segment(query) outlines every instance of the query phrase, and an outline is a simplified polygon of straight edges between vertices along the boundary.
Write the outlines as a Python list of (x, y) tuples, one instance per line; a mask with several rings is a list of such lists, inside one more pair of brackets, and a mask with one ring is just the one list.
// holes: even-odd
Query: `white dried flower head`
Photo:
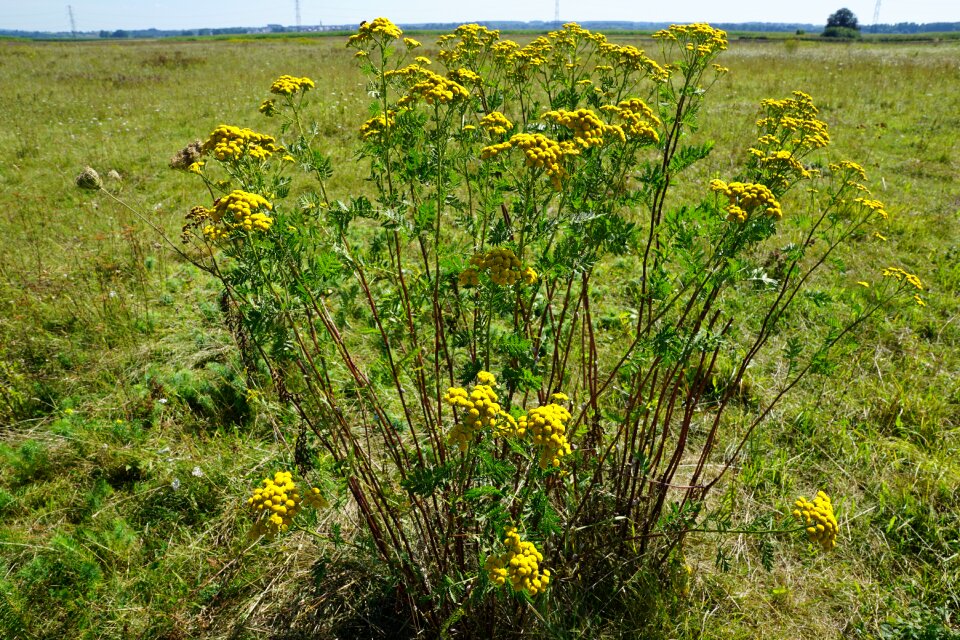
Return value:
[(97, 172), (93, 168), (88, 166), (75, 178), (75, 182), (76, 186), (82, 189), (95, 190), (100, 189), (102, 185), (102, 180)]

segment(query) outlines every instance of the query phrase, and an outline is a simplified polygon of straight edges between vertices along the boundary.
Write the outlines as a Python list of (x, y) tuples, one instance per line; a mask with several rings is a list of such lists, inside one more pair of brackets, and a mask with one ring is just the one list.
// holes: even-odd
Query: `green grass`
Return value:
[[(193, 180), (165, 166), (175, 151), (223, 122), (266, 129), (255, 109), (278, 74), (308, 75), (316, 81), (315, 111), (337, 171), (330, 189), (340, 194), (365, 189), (351, 150), (368, 99), (349, 53), (337, 37), (197, 40), (191, 42), (0, 43), (0, 155), (0, 470), (0, 636), (29, 638), (390, 637), (404, 618), (378, 566), (366, 564), (349, 503), (340, 504), (311, 525), (325, 536), (336, 530), (352, 544), (331, 545), (300, 532), (249, 549), (241, 503), (256, 481), (293, 457), (272, 405), (247, 391), (243, 366), (216, 306), (217, 291), (202, 273), (177, 259), (149, 226), (111, 200), (74, 189), (73, 178), (86, 165), (121, 176), (105, 183), (176, 241), (185, 211), (203, 199)], [(555, 635), (749, 638), (770, 637), (957, 638), (960, 603), (960, 169), (960, 44), (826, 43), (791, 39), (774, 42), (735, 42), (721, 61), (732, 73), (718, 85), (701, 129), (716, 134), (714, 154), (690, 173), (678, 194), (701, 192), (711, 177), (727, 176), (752, 139), (757, 101), (801, 89), (814, 97), (831, 128), (836, 153), (862, 162), (892, 217), (880, 232), (889, 240), (863, 236), (815, 286), (827, 296), (837, 296), (891, 264), (918, 274), (927, 287), (926, 309), (908, 308), (865, 326), (834, 376), (810, 379), (753, 437), (734, 482), (717, 495), (742, 523), (789, 509), (794, 498), (823, 488), (835, 499), (844, 539), (833, 554), (811, 553), (800, 540), (702, 534), (690, 538), (684, 552), (693, 569), (688, 592), (639, 580), (619, 596), (625, 610), (599, 612), (586, 593), (583, 611), (568, 612)], [(762, 395), (773, 374), (759, 368), (749, 382)]]

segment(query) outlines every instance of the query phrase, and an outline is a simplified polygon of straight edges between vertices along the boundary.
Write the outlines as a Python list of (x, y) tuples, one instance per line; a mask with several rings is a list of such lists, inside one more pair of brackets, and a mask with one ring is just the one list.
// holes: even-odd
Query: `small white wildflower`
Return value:
[(166, 404), (168, 403), (168, 399), (166, 398), (160, 398), (159, 400), (158, 398), (158, 403), (163, 404), (161, 405)]
[(191, 474), (195, 477), (202, 477), (203, 473), (199, 466), (195, 466), (192, 470)]
[(172, 482), (171, 483), (171, 487), (174, 491), (178, 490), (181, 486), (181, 482), (178, 478), (174, 478)]
[(117, 296), (117, 292), (112, 290), (109, 293), (109, 297), (112, 298), (118, 297)]

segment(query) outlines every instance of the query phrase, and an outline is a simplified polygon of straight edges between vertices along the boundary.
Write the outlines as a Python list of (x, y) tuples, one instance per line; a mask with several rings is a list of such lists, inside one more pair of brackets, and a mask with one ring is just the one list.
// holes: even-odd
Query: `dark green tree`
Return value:
[(827, 27), (838, 27), (859, 30), (858, 20), (855, 14), (850, 10), (846, 8), (842, 8), (829, 16), (827, 22)]
[(850, 10), (846, 8), (842, 8), (829, 16), (827, 22), (826, 27), (823, 33), (823, 37), (836, 38), (844, 38), (851, 39), (860, 37), (860, 29), (856, 15)]

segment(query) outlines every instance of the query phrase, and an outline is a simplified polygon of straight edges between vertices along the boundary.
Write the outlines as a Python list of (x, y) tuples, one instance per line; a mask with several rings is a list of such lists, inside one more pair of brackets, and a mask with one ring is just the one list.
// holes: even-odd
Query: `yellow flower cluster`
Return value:
[(653, 34), (654, 39), (671, 40), (677, 43), (686, 51), (692, 52), (699, 57), (707, 57), (720, 52), (726, 50), (728, 45), (726, 32), (712, 27), (704, 22), (685, 25), (671, 25), (668, 29), (659, 31)]
[(395, 125), (395, 117), (396, 112), (392, 110), (388, 110), (386, 114), (380, 114), (368, 120), (361, 126), (359, 131), (363, 139), (366, 140), (372, 137), (378, 137), (385, 133)]
[(512, 588), (516, 591), (526, 591), (529, 595), (534, 596), (548, 586), (551, 574), (549, 570), (540, 568), (543, 557), (532, 542), (522, 540), (515, 527), (508, 527), (505, 532), (504, 543), (507, 549), (504, 553), (488, 557), (485, 563), (485, 569), (491, 581), (500, 587), (509, 581)]
[(496, 381), (495, 377), (492, 373), (482, 370), (476, 374), (476, 379), (478, 384), (491, 386), (496, 386)]
[(209, 241), (217, 241), (227, 237), (235, 230), (267, 232), (273, 224), (273, 219), (262, 212), (263, 209), (272, 210), (272, 204), (259, 195), (238, 190), (232, 192), (216, 200), (212, 209), (199, 206), (192, 208), (186, 219), (190, 221), (184, 229), (185, 234), (190, 227), (201, 228), (203, 234)]
[(210, 135), (206, 142), (202, 146), (202, 153), (210, 153), (217, 159), (223, 161), (240, 160), (245, 154), (257, 160), (265, 160), (274, 153), (282, 151), (282, 147), (276, 144), (276, 140), (271, 136), (255, 132), (249, 129), (228, 125), (219, 125)]
[(256, 488), (247, 503), (257, 517), (257, 521), (250, 533), (251, 537), (265, 536), (271, 538), (278, 533), (287, 531), (293, 520), (304, 504), (318, 508), (326, 507), (327, 503), (317, 487), (310, 489), (304, 497), (299, 494), (291, 473), (284, 471), (277, 471), (272, 479), (268, 478), (263, 480), (263, 487)]
[(495, 248), (483, 253), (475, 254), (469, 262), (473, 266), (461, 272), (459, 284), (463, 286), (476, 286), (478, 282), (478, 275), (480, 271), (487, 271), (493, 283), (502, 286), (510, 286), (521, 280), (527, 284), (536, 283), (537, 275), (531, 267), (521, 270), (522, 263), (512, 250), (508, 248)]
[(464, 85), (479, 85), (481, 82), (481, 76), (469, 69), (462, 67), (452, 71), (449, 74), (452, 79)]
[(761, 108), (765, 110), (765, 117), (758, 119), (757, 124), (761, 137), (766, 134), (773, 136), (771, 140), (796, 149), (808, 150), (826, 147), (830, 141), (826, 123), (817, 118), (819, 111), (813, 102), (812, 96), (800, 91), (793, 91), (793, 98), (781, 99), (766, 99), (761, 102)]
[[(815, 172), (805, 167), (800, 161), (808, 152), (828, 146), (830, 139), (826, 123), (817, 118), (818, 110), (809, 95), (795, 90), (791, 99), (767, 99), (760, 102), (765, 116), (757, 120), (758, 138), (756, 146), (749, 149), (760, 169), (770, 173), (768, 184), (772, 184), (778, 187), (787, 187), (794, 179), (811, 177)], [(861, 172), (862, 168), (852, 163), (845, 162), (834, 166)]]
[(407, 37), (402, 40), (408, 49), (420, 48), (421, 42), (416, 40), (412, 38)]
[(400, 78), (409, 85), (409, 95), (405, 96), (398, 101), (398, 105), (402, 106), (411, 103), (418, 99), (423, 99), (429, 104), (439, 103), (443, 104), (469, 98), (469, 91), (457, 82), (446, 78), (417, 64), (413, 64), (403, 68), (384, 72), (386, 78)]
[(847, 160), (842, 160), (838, 162), (829, 164), (830, 171), (836, 173), (845, 173), (852, 176), (855, 176), (862, 180), (866, 180), (867, 178), (864, 168), (859, 164), (855, 162)]
[[(491, 30), (474, 23), (461, 25), (451, 34), (447, 34), (440, 37), (437, 42), (440, 47), (439, 56), (441, 60), (448, 68), (458, 64), (465, 64), (473, 66), (479, 57), (499, 40), (499, 31)], [(453, 47), (449, 44), (454, 42)]]
[(477, 373), (477, 383), (469, 393), (463, 387), (450, 387), (444, 397), (444, 401), (453, 406), (461, 408), (464, 412), (463, 422), (454, 424), (448, 435), (449, 441), (459, 447), (461, 451), (466, 451), (475, 435), (486, 429), (491, 429), (498, 435), (512, 434), (516, 429), (516, 420), (501, 408), (495, 391), (496, 381), (493, 375), (485, 371)]
[(498, 111), (493, 111), (482, 118), (479, 123), (489, 134), (501, 136), (506, 135), (513, 127), (513, 123), (502, 113)]
[(744, 222), (748, 219), (753, 209), (763, 206), (767, 215), (778, 218), (782, 217), (781, 207), (771, 191), (763, 184), (734, 182), (726, 183), (717, 179), (713, 179), (710, 184), (711, 190), (727, 197), (728, 205), (724, 208), (728, 213), (728, 219), (733, 221)]
[(274, 94), (290, 96), (297, 93), (306, 91), (315, 87), (314, 83), (310, 78), (304, 77), (296, 77), (288, 75), (281, 75), (278, 79), (274, 81), (270, 88), (270, 92)]
[(652, 124), (660, 125), (660, 121), (649, 107), (640, 98), (631, 98), (623, 101), (616, 105), (604, 105), (600, 109), (615, 115), (624, 121), (623, 129), (627, 136), (653, 143), (659, 142), (659, 135)]
[(574, 142), (558, 142), (538, 133), (536, 134), (520, 133), (511, 137), (509, 141), (485, 147), (481, 150), (481, 159), (488, 159), (512, 148), (518, 148), (524, 151), (527, 167), (545, 168), (554, 188), (558, 190), (562, 188), (562, 179), (568, 176), (562, 165), (565, 156), (580, 154)]
[(908, 273), (904, 269), (897, 267), (888, 267), (883, 270), (882, 275), (886, 277), (893, 277), (900, 281), (905, 281), (918, 290), (923, 290), (924, 288), (921, 281), (916, 275)]
[(593, 35), (590, 31), (584, 28), (576, 22), (570, 22), (562, 25), (560, 30), (549, 32), (546, 37), (550, 42), (552, 48), (559, 51), (564, 50), (568, 52), (574, 50), (576, 46), (584, 40), (592, 39)]
[(276, 106), (275, 101), (271, 99), (268, 99), (263, 101), (259, 107), (258, 111), (268, 117), (272, 117), (276, 114), (278, 110)]
[(413, 85), (410, 89), (410, 97), (419, 96), (428, 104), (433, 104), (437, 103), (444, 104), (459, 100), (469, 99), (470, 95), (469, 91), (460, 84), (428, 70), (423, 70), (423, 79)]
[(782, 185), (789, 183), (788, 174), (794, 174), (799, 177), (808, 178), (813, 175), (797, 158), (793, 152), (785, 149), (764, 151), (756, 148), (750, 148), (748, 152), (756, 158), (759, 166), (772, 172), (779, 177), (774, 180)]
[(614, 135), (625, 142), (625, 135), (623, 129), (616, 125), (606, 125), (592, 110), (581, 108), (574, 111), (560, 110), (548, 111), (541, 118), (563, 126), (571, 130), (575, 142), (581, 147), (585, 149), (595, 146), (600, 146), (604, 144), (606, 136)]
[(383, 76), (386, 78), (393, 78), (395, 77), (407, 80), (411, 78), (415, 79), (427, 71), (418, 64), (409, 64), (411, 65), (397, 69), (385, 71)]
[(388, 19), (383, 17), (378, 17), (370, 22), (363, 22), (358, 29), (357, 34), (352, 35), (348, 40), (348, 46), (358, 45), (373, 40), (381, 38), (388, 40), (396, 39), (402, 37), (402, 30)]
[(838, 525), (829, 496), (822, 491), (818, 491), (812, 503), (801, 497), (797, 500), (792, 514), (806, 525), (806, 532), (811, 541), (818, 542), (826, 552), (836, 547), (836, 539), (838, 532)]
[(572, 449), (566, 437), (566, 424), (571, 418), (570, 412), (558, 403), (554, 402), (547, 405), (535, 408), (525, 415), (517, 419), (517, 434), (522, 437), (529, 431), (535, 444), (541, 447), (539, 464), (542, 469), (560, 466), (561, 458), (571, 453)]
[(599, 45), (600, 53), (611, 62), (610, 68), (622, 68), (637, 71), (645, 71), (654, 82), (663, 83), (669, 80), (669, 72), (648, 56), (642, 50), (630, 45), (619, 45), (603, 41)]
[(503, 40), (495, 43), (490, 48), (493, 59), (495, 65), (501, 68), (511, 66), (516, 54), (521, 48), (519, 44), (511, 40)]
[(881, 201), (859, 197), (853, 201), (871, 212), (876, 214), (884, 219), (888, 219), (888, 214), (885, 209), (884, 205)]
[[(903, 269), (898, 267), (888, 267), (883, 270), (882, 276), (895, 278), (899, 282), (904, 282), (915, 288), (918, 291), (923, 291), (924, 287), (918, 276), (907, 272)], [(926, 304), (918, 293), (914, 295), (914, 300), (918, 306), (926, 306)]]
[(255, 230), (268, 231), (274, 220), (262, 212), (261, 209), (272, 210), (272, 204), (260, 195), (239, 190), (235, 190), (220, 198), (214, 204), (214, 208), (210, 218), (216, 222), (223, 222), (232, 227), (237, 227), (249, 231)]

